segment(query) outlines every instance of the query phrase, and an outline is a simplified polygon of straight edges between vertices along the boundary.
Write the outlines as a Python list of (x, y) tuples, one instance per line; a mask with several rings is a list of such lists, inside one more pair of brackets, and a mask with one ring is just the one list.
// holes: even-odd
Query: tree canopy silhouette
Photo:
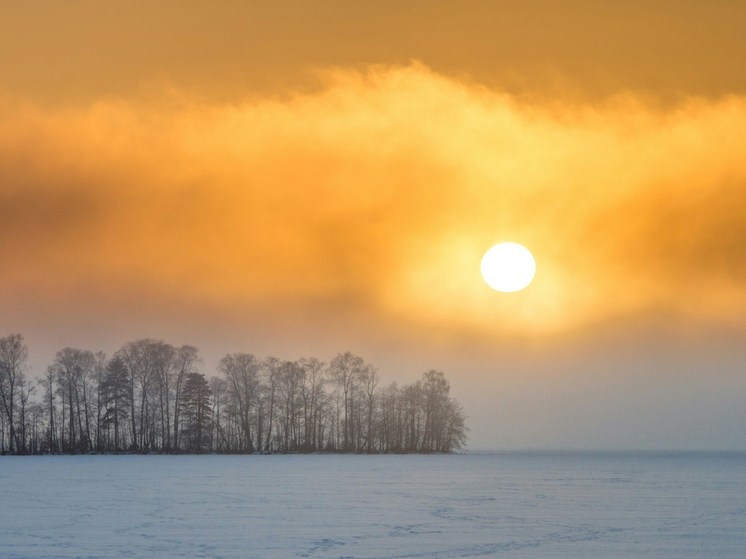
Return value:
[[(0, 338), (0, 453), (160, 452), (165, 453), (343, 452), (388, 453), (396, 452), (447, 453), (462, 448), (467, 440), (463, 408), (450, 394), (450, 385), (442, 371), (428, 370), (413, 384), (380, 386), (378, 369), (350, 351), (337, 354), (328, 364), (314, 357), (289, 361), (270, 356), (262, 360), (249, 353), (231, 353), (220, 359), (215, 376), (205, 377), (197, 348), (189, 346), (176, 347), (159, 340), (142, 339), (126, 343), (110, 358), (100, 352), (68, 347), (58, 351), (45, 376), (34, 383), (27, 376), (28, 350), (19, 333)], [(37, 384), (41, 389), (41, 401), (33, 400)]]

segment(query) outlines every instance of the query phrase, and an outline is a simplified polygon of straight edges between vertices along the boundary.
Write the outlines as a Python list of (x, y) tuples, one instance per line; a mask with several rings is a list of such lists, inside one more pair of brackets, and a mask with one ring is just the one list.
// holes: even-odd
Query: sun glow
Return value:
[(528, 286), (535, 276), (536, 266), (535, 260), (530, 251), (520, 244), (509, 242), (502, 242), (489, 249), (484, 255), (481, 262), (481, 273), (484, 280), (490, 287), (500, 292), (509, 293), (520, 291)]

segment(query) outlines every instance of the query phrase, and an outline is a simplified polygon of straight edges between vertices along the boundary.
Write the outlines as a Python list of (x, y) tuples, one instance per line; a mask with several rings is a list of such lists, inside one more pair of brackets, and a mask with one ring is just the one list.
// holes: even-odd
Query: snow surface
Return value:
[(454, 558), (458, 557), (585, 558), (733, 558), (746, 556), (746, 454), (503, 453), (441, 456), (348, 456), (344, 455), (0, 457), (0, 558), (134, 557), (310, 558)]

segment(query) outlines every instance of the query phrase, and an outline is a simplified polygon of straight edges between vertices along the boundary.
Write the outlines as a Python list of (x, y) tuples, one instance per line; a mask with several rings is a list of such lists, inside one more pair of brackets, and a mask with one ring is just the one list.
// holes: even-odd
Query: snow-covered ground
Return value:
[(0, 457), (0, 558), (134, 557), (313, 558), (434, 558), (476, 557), (569, 558), (734, 558), (746, 555), (746, 454), (675, 454), (506, 453), (439, 456), (150, 456)]

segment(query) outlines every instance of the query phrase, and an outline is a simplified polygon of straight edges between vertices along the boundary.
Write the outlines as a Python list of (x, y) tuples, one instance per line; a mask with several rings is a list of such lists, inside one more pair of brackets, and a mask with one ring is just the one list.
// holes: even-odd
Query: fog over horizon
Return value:
[(197, 346), (203, 361), (199, 369), (206, 377), (217, 376), (217, 363), (227, 352), (249, 352), (261, 359), (270, 355), (289, 360), (315, 356), (328, 363), (339, 352), (351, 350), (378, 368), (382, 384), (414, 382), (426, 369), (442, 370), (450, 382), (452, 395), (463, 404), (470, 436), (465, 450), (744, 450), (743, 432), (740, 428), (744, 394), (739, 340), (724, 336), (710, 340), (706, 353), (691, 345), (686, 334), (659, 331), (659, 340), (630, 340), (621, 336), (599, 335), (591, 347), (578, 341), (544, 346), (535, 342), (512, 343), (490, 348), (467, 341), (437, 346), (390, 339), (355, 339), (347, 333), (330, 339), (304, 332), (294, 339), (260, 335), (255, 331), (218, 340), (209, 337), (210, 327), (196, 322), (166, 337), (131, 329), (124, 338), (90, 330), (90, 339), (102, 340), (97, 344), (76, 343), (77, 334), (49, 331), (49, 339), (26, 335), (33, 378), (42, 375), (58, 350), (68, 346), (104, 351), (110, 356), (126, 342), (150, 336), (177, 345), (188, 344)]

